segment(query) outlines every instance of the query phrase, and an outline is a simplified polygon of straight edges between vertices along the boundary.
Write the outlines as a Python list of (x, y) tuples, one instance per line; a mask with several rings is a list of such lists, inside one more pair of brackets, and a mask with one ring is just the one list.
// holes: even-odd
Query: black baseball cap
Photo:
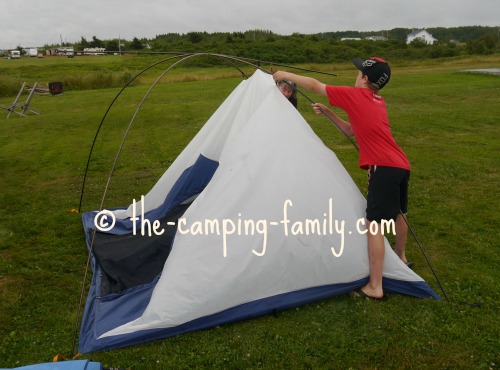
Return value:
[(359, 58), (354, 58), (352, 61), (355, 66), (365, 75), (375, 88), (380, 89), (384, 87), (389, 81), (391, 74), (391, 70), (387, 62), (380, 58), (372, 57), (364, 61)]

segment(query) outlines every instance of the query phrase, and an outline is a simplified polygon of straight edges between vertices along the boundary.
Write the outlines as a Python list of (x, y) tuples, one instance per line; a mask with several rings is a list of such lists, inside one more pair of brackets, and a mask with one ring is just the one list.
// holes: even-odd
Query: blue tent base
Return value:
[[(146, 330), (99, 339), (88, 333), (98, 329), (92, 324), (86, 328), (86, 335), (81, 335), (79, 346), (79, 353), (87, 353), (119, 348), (146, 342), (158, 340), (229, 323), (245, 320), (272, 313), (278, 310), (283, 310), (321, 300), (349, 293), (367, 284), (368, 278), (363, 279), (349, 283), (321, 286), (283, 294), (247, 303), (204, 317), (186, 323), (175, 327)], [(405, 282), (384, 278), (383, 283), (385, 292), (403, 294), (421, 298), (441, 299), (424, 281), (414, 282)]]
[[(52, 362), (30, 365), (14, 368), (11, 369), (26, 370), (102, 370), (102, 365), (98, 362), (92, 362), (89, 360), (74, 360), (70, 361)], [(8, 370), (6, 369), (0, 369), (1, 370)]]

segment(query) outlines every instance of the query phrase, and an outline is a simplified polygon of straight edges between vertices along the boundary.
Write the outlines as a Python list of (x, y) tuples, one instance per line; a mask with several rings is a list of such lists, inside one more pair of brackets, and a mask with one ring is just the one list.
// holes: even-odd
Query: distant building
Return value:
[(45, 51), (47, 56), (69, 56), (74, 54), (74, 50), (73, 47), (60, 47), (56, 48), (49, 48)]
[(406, 43), (409, 44), (416, 39), (419, 39), (430, 45), (434, 44), (433, 43), (439, 41), (433, 37), (428, 31), (424, 30), (416, 30), (407, 35)]
[(381, 41), (386, 41), (389, 39), (383, 36), (370, 36), (365, 38), (367, 39), (365, 40)]
[(83, 53), (85, 55), (106, 55), (105, 51), (107, 50), (104, 48), (95, 47), (93, 48), (84, 48)]
[(23, 51), (25, 54), (26, 55), (30, 57), (36, 57), (38, 54), (38, 50), (37, 48), (33, 48), (29, 47), (31, 48), (24, 48)]
[(341, 38), (340, 42), (341, 41), (353, 40), (358, 41), (362, 39), (360, 38), (353, 38), (347, 37), (345, 38)]

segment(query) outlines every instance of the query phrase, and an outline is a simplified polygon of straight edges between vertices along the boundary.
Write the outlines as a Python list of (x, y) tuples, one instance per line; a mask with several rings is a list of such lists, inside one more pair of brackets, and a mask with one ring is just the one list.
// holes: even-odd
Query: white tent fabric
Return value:
[[(145, 203), (144, 208), (145, 212), (152, 210), (160, 206), (176, 181), (184, 170), (194, 164), (200, 153), (210, 159), (218, 161), (223, 151), (240, 135), (242, 130), (248, 123), (249, 119), (270, 93), (276, 97), (276, 91), (269, 88), (270, 76), (266, 76), (263, 72), (257, 70), (254, 78), (242, 81), (205, 124), (199, 132), (188, 145), (145, 197)], [(125, 210), (114, 211), (117, 218), (125, 218), (132, 217), (132, 204)], [(141, 203), (137, 201), (137, 207), (144, 207)]]
[[(144, 198), (143, 204), (136, 204), (136, 210), (144, 208), (147, 219), (152, 223), (159, 217), (162, 227), (172, 227), (164, 234), (151, 236), (131, 235), (133, 205), (114, 212), (118, 219), (113, 230), (93, 235), (96, 210), (82, 215), (88, 248), (92, 251), (93, 275), (81, 327), (79, 351), (85, 353), (131, 345), (248, 318), (353, 291), (366, 283), (369, 275), (365, 214), (366, 200), (334, 153), (323, 144), (300, 114), (278, 90), (271, 76), (257, 70), (251, 78), (240, 83)], [(425, 281), (398, 259), (386, 239), (384, 267), (384, 287), (385, 291), (440, 299)], [(131, 194), (131, 199), (139, 199), (141, 194)]]
[[(193, 163), (200, 153), (219, 162), (219, 166), (208, 186), (194, 201), (180, 220), (172, 250), (146, 309), (140, 317), (103, 334), (100, 339), (144, 330), (173, 327), (250, 302), (289, 292), (320, 286), (358, 281), (368, 276), (367, 236), (361, 233), (364, 229), (365, 199), (333, 152), (322, 143), (299, 113), (277, 89), (271, 76), (257, 70), (250, 80), (243, 81), (212, 117), (145, 198), (146, 211), (159, 206), (182, 171)], [(387, 242), (383, 277), (404, 281), (424, 281), (399, 260)], [(127, 213), (122, 212), (121, 217), (132, 216), (130, 206)]]

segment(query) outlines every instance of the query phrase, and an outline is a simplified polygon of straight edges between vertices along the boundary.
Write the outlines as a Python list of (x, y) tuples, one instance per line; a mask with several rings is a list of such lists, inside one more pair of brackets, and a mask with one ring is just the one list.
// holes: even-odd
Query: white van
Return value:
[(10, 53), (9, 58), (12, 59), (19, 59), (20, 57), (20, 51), (18, 50), (11, 50)]

